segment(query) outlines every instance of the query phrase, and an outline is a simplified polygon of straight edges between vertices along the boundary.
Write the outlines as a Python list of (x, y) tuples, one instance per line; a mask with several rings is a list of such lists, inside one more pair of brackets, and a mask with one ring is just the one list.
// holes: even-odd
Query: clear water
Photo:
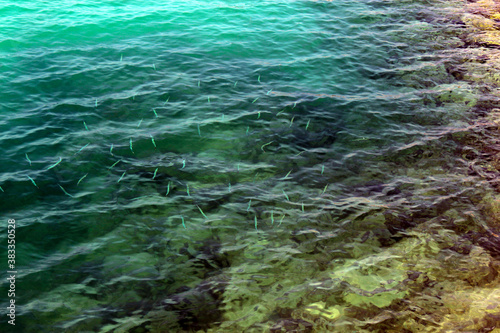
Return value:
[[(371, 318), (395, 301), (411, 295), (402, 285), (408, 266), (364, 285), (352, 282), (365, 274), (356, 270), (369, 260), (381, 270), (387, 258), (400, 257), (390, 216), (416, 215), (402, 231), (462, 206), (473, 205), (466, 201), (445, 199), (477, 195), (481, 183), (468, 179), (458, 150), (461, 135), (468, 130), (469, 109), (478, 100), (470, 84), (459, 82), (446, 71), (447, 51), (459, 46), (460, 26), (444, 19), (430, 3), (378, 1), (129, 1), (50, 1), (0, 2), (0, 171), (0, 215), (3, 221), (16, 218), (17, 326), (1, 325), (17, 332), (175, 332), (206, 330), (217, 332), (258, 332), (306, 321), (318, 332), (353, 330), (369, 316), (353, 309), (370, 308)], [(311, 320), (316, 314), (306, 306), (320, 302), (333, 309), (332, 319)], [(384, 283), (395, 290), (368, 298), (353, 289), (370, 291)], [(0, 236), (3, 245), (7, 240), (6, 223)], [(6, 292), (1, 294), (2, 307), (7, 306)]]

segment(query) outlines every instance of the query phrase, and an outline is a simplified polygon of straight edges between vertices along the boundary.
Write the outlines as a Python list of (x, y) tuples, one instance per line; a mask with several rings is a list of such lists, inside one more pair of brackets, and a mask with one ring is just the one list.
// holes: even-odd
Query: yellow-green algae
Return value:
[(462, 15), (462, 20), (472, 31), (472, 41), (493, 45), (500, 45), (500, 22), (496, 21), (500, 18), (500, 5), (498, 2), (491, 0), (481, 0), (476, 2), (468, 4), (466, 7), (467, 12)]
[(325, 302), (315, 302), (305, 307), (305, 312), (310, 314), (313, 316), (318, 316), (323, 317), (328, 320), (333, 320), (340, 316), (340, 311), (338, 308), (334, 307), (327, 307)]
[(340, 267), (332, 272), (330, 276), (336, 284), (347, 283), (350, 290), (346, 291), (344, 298), (346, 303), (358, 306), (365, 304), (372, 304), (378, 307), (384, 307), (390, 305), (393, 300), (400, 299), (406, 295), (406, 291), (401, 291), (396, 288), (406, 277), (406, 270), (402, 265), (394, 266), (394, 262), (398, 262), (398, 258), (390, 254), (381, 253), (359, 260), (350, 260)]

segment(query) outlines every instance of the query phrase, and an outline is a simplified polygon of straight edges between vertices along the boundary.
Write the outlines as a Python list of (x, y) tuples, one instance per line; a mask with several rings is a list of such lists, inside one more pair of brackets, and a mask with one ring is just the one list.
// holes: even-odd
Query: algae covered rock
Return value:
[(500, 231), (500, 195), (491, 194), (484, 197), (483, 204), (484, 210), (489, 218), (489, 225), (493, 228), (494, 232)]
[(468, 12), (463, 14), (461, 19), (471, 30), (471, 36), (473, 41), (481, 44), (500, 45), (500, 24), (498, 21), (500, 8), (500, 4), (492, 0), (481, 0), (474, 3), (468, 4), (466, 8)]
[[(85, 315), (86, 313), (101, 310), (105, 303), (105, 300), (99, 300), (97, 296), (98, 292), (97, 288), (78, 284), (66, 284), (55, 289), (48, 293), (43, 294), (39, 299), (26, 304), (25, 309), (40, 320), (49, 320), (56, 317), (60, 318), (55, 326), (62, 330), (69, 329), (80, 331), (91, 331), (102, 324), (103, 318), (100, 316), (93, 316), (89, 317)], [(26, 331), (36, 331), (35, 327), (26, 326)]]
[(477, 93), (474, 92), (472, 88), (465, 84), (461, 83), (462, 84), (443, 84), (436, 87), (432, 88), (432, 91), (435, 91), (435, 99), (440, 102), (447, 103), (456, 103), (460, 105), (466, 106), (470, 108), (477, 104), (478, 97)]
[(443, 300), (443, 305), (449, 312), (443, 317), (442, 328), (455, 331), (457, 328), (461, 328), (465, 331), (479, 331), (485, 327), (493, 328), (498, 325), (500, 314), (500, 293), (497, 288), (492, 287), (486, 288), (463, 289), (444, 295)]
[(339, 317), (341, 313), (341, 312), (337, 307), (333, 306), (327, 307), (325, 302), (317, 302), (307, 305), (304, 309), (304, 313), (314, 318), (315, 317), (322, 317), (328, 320), (333, 320)]
[(477, 29), (486, 30), (494, 30), (497, 26), (498, 28), (498, 23), (494, 20), (485, 17), (481, 15), (471, 14), (467, 13), (462, 16), (462, 18), (463, 22), (470, 27), (479, 28)]
[(500, 11), (500, 4), (499, 4), (494, 0), (478, 0), (480, 1), (475, 1), (467, 5), (467, 10), (471, 13), (481, 15), (488, 17), (489, 17)]
[(345, 287), (344, 294), (344, 301), (348, 304), (357, 306), (370, 304), (381, 308), (390, 305), (394, 300), (403, 298), (407, 293), (401, 289), (401, 282), (407, 278), (406, 270), (401, 261), (401, 257), (388, 253), (383, 253), (378, 255), (374, 255), (361, 260), (349, 260), (343, 265), (335, 269), (330, 275), (333, 280)]

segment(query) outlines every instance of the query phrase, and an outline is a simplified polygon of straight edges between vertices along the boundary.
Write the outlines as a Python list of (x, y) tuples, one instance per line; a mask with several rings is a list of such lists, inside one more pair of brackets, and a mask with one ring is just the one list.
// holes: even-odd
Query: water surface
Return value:
[[(1, 220), (16, 218), (17, 322), (14, 332), (188, 332), (207, 329), (213, 332), (256, 332), (314, 326), (314, 332), (380, 329), (380, 313), (392, 312), (403, 299), (417, 305), (414, 294), (430, 275), (444, 265), (438, 255), (465, 233), (457, 229), (444, 243), (431, 238), (444, 232), (443, 219), (466, 220), (484, 183), (465, 172), (462, 138), (470, 135), (471, 110), (479, 101), (474, 85), (459, 80), (448, 71), (452, 50), (464, 45), (458, 37), (463, 26), (443, 16), (447, 10), (432, 8), (429, 3), (377, 1), (128, 1), (32, 1), (0, 4), (1, 108), (0, 112)], [(441, 280), (456, 280), (451, 272), (440, 270)], [(401, 327), (401, 322), (391, 322), (388, 327)]]

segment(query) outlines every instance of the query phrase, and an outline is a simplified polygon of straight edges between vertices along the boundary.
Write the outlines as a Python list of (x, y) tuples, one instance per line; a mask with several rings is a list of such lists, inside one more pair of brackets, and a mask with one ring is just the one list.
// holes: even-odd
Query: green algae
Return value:
[(341, 311), (336, 307), (326, 307), (326, 303), (324, 302), (315, 302), (317, 303), (308, 304), (310, 305), (306, 306), (305, 311), (306, 312), (314, 317), (314, 316), (318, 317), (322, 317), (326, 319), (331, 321), (337, 318), (341, 315)]
[(402, 267), (395, 267), (393, 263), (398, 261), (390, 257), (385, 258), (382, 254), (378, 255), (360, 260), (347, 261), (345, 264), (332, 272), (331, 277), (337, 284), (347, 283), (352, 290), (347, 292), (344, 297), (344, 301), (348, 304), (358, 306), (366, 304), (372, 304), (378, 307), (385, 307), (391, 304), (394, 300), (403, 298), (407, 293), (404, 291), (400, 291), (394, 288), (406, 278), (406, 270)]

